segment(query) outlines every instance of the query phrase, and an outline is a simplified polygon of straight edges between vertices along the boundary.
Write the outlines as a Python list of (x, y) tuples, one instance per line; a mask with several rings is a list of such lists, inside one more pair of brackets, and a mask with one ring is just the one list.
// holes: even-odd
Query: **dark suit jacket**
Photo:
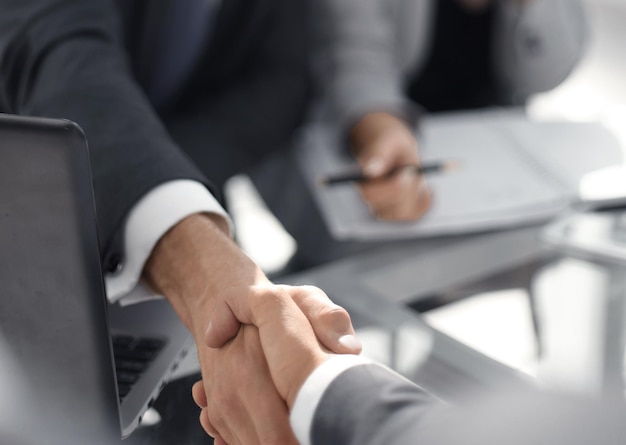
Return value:
[(209, 184), (199, 171), (177, 148), (168, 136), (133, 75), (125, 48), (120, 15), (110, 0), (51, 0), (43, 1), (1, 0), (0, 5), (0, 96), (3, 110), (18, 114), (66, 118), (77, 122), (84, 130), (89, 142), (100, 235), (105, 258), (105, 268), (113, 268), (121, 258), (121, 226), (128, 211), (147, 191), (159, 184), (173, 179), (190, 178)]
[(388, 370), (376, 365), (362, 365), (347, 370), (338, 376), (325, 391), (316, 410), (311, 430), (311, 445), (453, 445), (464, 444), (497, 445), (584, 445), (595, 443), (606, 445), (623, 445), (626, 441), (626, 406), (623, 399), (623, 390), (615, 388), (614, 397), (588, 399), (577, 396), (534, 391), (528, 386), (521, 388), (503, 387), (492, 394), (466, 395), (467, 400), (457, 406), (446, 405), (436, 400), (419, 387)]
[[(105, 269), (113, 270), (121, 258), (122, 228), (126, 214), (147, 191), (166, 181), (183, 178), (197, 180), (212, 188), (206, 178), (171, 139), (144, 91), (154, 66), (155, 48), (160, 22), (173, 0), (14, 0), (0, 0), (0, 111), (18, 114), (65, 118), (75, 121), (83, 128), (89, 142), (101, 242)], [(286, 59), (274, 53), (285, 47), (270, 31), (275, 25), (269, 18), (277, 8), (278, 0), (230, 0), (224, 2), (211, 43), (206, 51), (214, 57), (204, 57), (180, 95), (198, 95), (209, 74), (214, 82), (249, 74), (256, 64), (268, 70), (275, 66), (267, 62)], [(275, 117), (275, 113), (253, 107), (264, 101), (255, 99), (255, 86), (233, 90), (232, 96), (222, 97), (207, 116), (232, 120), (240, 120), (231, 108), (247, 106), (247, 112), (256, 115)], [(287, 88), (280, 97), (269, 97), (272, 101), (292, 100), (298, 93)], [(263, 78), (276, 82), (271, 74), (263, 73)], [(217, 57), (219, 64), (211, 64)]]

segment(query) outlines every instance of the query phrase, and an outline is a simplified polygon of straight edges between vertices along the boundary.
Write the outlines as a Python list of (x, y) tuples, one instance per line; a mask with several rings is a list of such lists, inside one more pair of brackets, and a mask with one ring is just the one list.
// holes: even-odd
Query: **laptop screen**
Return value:
[(68, 434), (96, 439), (114, 431), (119, 438), (119, 420), (117, 416), (117, 403), (100, 265), (88, 155), (82, 131), (74, 124), (64, 121), (0, 116), (0, 251), (0, 335), (4, 338), (15, 367), (20, 370), (26, 384), (36, 397), (49, 437), (61, 438)]

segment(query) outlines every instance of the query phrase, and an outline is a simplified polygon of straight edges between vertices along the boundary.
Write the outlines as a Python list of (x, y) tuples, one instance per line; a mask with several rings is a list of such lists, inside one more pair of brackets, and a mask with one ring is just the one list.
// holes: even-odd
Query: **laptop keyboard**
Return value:
[(137, 337), (126, 335), (113, 335), (112, 339), (118, 387), (118, 393), (121, 402), (127, 396), (131, 389), (165, 345), (166, 341), (160, 338)]

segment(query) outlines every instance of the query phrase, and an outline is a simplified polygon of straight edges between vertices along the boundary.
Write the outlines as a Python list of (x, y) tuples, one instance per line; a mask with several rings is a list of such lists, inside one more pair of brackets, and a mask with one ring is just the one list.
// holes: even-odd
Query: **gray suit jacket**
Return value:
[[(320, 77), (342, 122), (349, 124), (370, 110), (404, 113), (409, 105), (403, 92), (409, 79), (425, 67), (432, 40), (436, 0), (320, 0), (318, 12), (320, 17), (316, 22), (320, 29)], [(578, 0), (531, 0), (526, 8), (519, 8), (519, 2), (512, 0), (493, 0), (497, 2), (494, 44), (492, 48), (493, 66), (499, 85), (515, 102), (520, 102), (531, 94), (550, 89), (562, 82), (579, 60), (583, 52), (586, 34), (583, 10)]]
[(336, 378), (326, 390), (316, 410), (311, 435), (312, 445), (337, 445), (398, 444), (413, 443), (415, 435), (419, 432), (421, 420), (432, 408), (440, 403), (422, 389), (391, 371), (378, 365), (361, 365), (346, 370)]
[[(325, 391), (315, 413), (311, 434), (311, 445), (450, 445), (469, 444), (492, 445), (554, 445), (558, 444), (583, 445), (594, 443), (606, 445), (623, 445), (626, 441), (626, 406), (622, 397), (588, 399), (577, 396), (531, 391), (530, 387), (520, 388), (501, 388), (498, 392), (473, 397), (455, 407), (441, 403), (417, 386), (385, 368), (375, 365), (362, 365), (350, 369), (339, 375)], [(615, 395), (621, 394), (616, 387)]]

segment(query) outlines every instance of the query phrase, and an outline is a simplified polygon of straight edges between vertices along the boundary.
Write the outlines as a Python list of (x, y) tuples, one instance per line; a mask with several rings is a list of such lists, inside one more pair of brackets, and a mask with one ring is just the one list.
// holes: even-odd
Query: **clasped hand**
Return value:
[(293, 405), (298, 391), (311, 372), (328, 358), (328, 352), (359, 354), (361, 349), (360, 342), (356, 339), (349, 315), (344, 309), (332, 303), (325, 293), (312, 286), (268, 285), (230, 288), (216, 296), (205, 338), (206, 348), (197, 341), (200, 363), (212, 363), (211, 367), (203, 367), (203, 380), (195, 384), (192, 391), (195, 402), (201, 407), (200, 422), (205, 431), (214, 438), (216, 444), (297, 444), (289, 423), (289, 410)]

